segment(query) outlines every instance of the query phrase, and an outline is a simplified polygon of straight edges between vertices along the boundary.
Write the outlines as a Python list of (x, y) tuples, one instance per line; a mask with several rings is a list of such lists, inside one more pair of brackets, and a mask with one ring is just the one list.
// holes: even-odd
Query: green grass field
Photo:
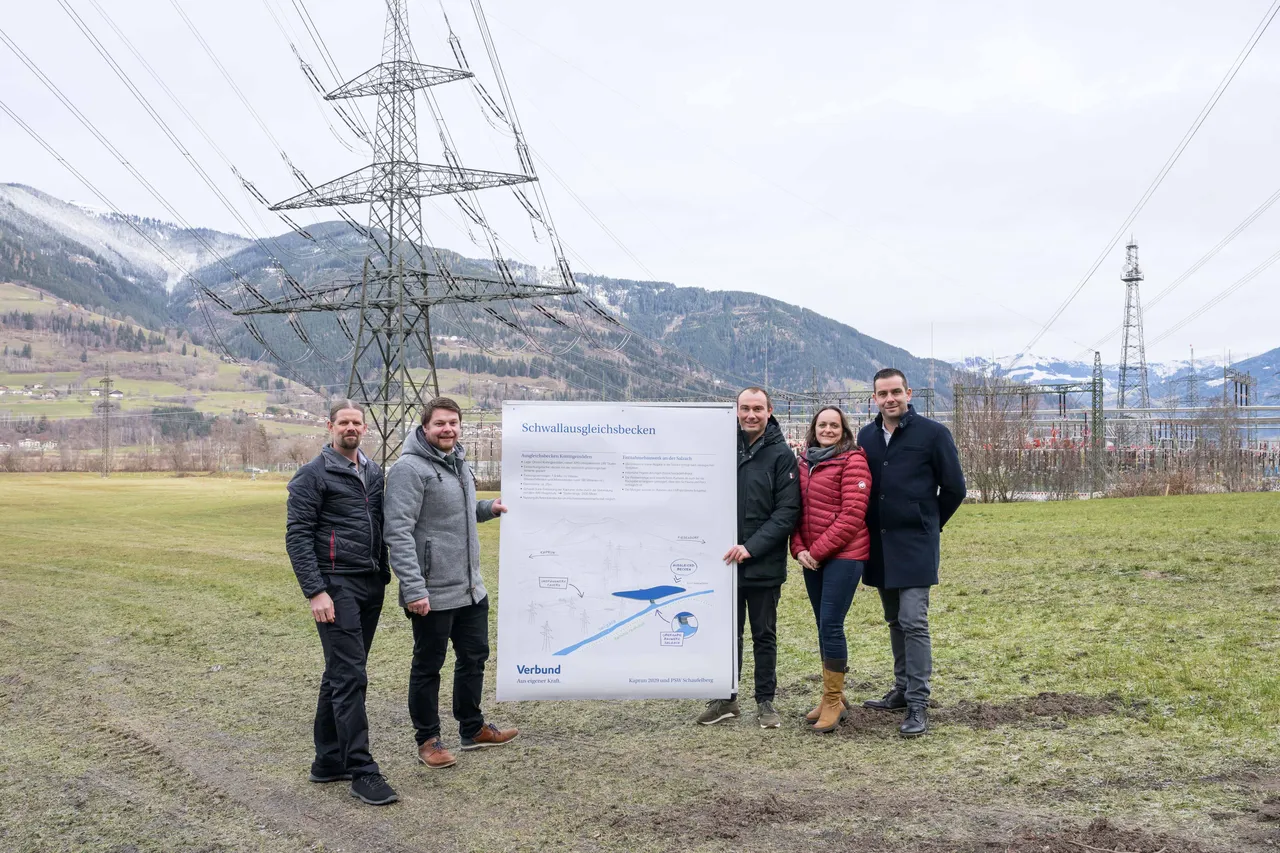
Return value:
[[(916, 742), (896, 737), (896, 717), (859, 711), (833, 736), (811, 735), (798, 719), (817, 696), (815, 630), (798, 576), (784, 587), (780, 636), (781, 730), (760, 730), (750, 714), (734, 724), (703, 729), (691, 722), (702, 706), (690, 701), (521, 703), (485, 706), (492, 720), (522, 727), (521, 738), (503, 749), (461, 754), (457, 768), (430, 772), (416, 765), (405, 697), (412, 636), (391, 591), (371, 657), (369, 703), (374, 753), (403, 799), (387, 809), (360, 806), (341, 785), (309, 785), (311, 718), (322, 664), (318, 639), (283, 552), (283, 480), (7, 475), (0, 479), (5, 544), (0, 561), (0, 848), (6, 851), (729, 850), (956, 851), (1270, 851), (1280, 844), (1280, 494), (1263, 494), (963, 507), (944, 537), (943, 580), (932, 606), (936, 657), (934, 731)], [(875, 594), (863, 588), (849, 617), (851, 697), (878, 695), (891, 680), (891, 660)], [(482, 527), (486, 572), (497, 589), (497, 523)]]

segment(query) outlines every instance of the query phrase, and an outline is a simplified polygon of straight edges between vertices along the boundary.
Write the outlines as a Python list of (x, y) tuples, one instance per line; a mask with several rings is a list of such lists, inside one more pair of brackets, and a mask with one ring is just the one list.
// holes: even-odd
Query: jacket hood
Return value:
[(458, 462), (465, 460), (465, 450), (461, 444), (455, 443), (454, 449), (447, 454), (431, 445), (425, 436), (425, 431), (421, 425), (414, 430), (412, 440), (405, 442), (402, 455), (412, 455), (441, 464), (454, 465)]

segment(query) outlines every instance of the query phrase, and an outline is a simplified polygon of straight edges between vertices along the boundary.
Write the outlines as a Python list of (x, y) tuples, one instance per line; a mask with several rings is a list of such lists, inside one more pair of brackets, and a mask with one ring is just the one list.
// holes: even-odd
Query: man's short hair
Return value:
[(462, 411), (458, 403), (451, 398), (441, 396), (433, 398), (427, 402), (423, 410), (421, 422), (424, 427), (430, 420), (434, 412), (441, 409), (453, 412), (461, 419)]
[(741, 396), (746, 393), (759, 393), (764, 395), (766, 399), (766, 404), (769, 409), (773, 409), (771, 398), (768, 392), (764, 388), (752, 386), (753, 387), (746, 387), (740, 391), (735, 399), (740, 400)]
[(909, 387), (905, 374), (900, 369), (890, 367), (884, 368), (876, 372), (873, 378), (873, 390), (876, 382), (882, 379), (889, 379), (895, 377), (901, 378), (904, 388)]
[(362, 405), (349, 399), (342, 399), (333, 402), (329, 411), (328, 420), (330, 423), (334, 422), (339, 412), (346, 409), (352, 409), (360, 412), (363, 420), (366, 411)]

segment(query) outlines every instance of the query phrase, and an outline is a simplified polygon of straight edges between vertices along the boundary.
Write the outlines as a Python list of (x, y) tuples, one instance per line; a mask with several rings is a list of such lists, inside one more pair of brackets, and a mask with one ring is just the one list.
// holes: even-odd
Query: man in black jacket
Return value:
[(910, 403), (912, 393), (901, 370), (886, 368), (874, 374), (873, 388), (880, 415), (859, 431), (858, 444), (865, 450), (872, 475), (872, 489), (866, 523), (871, 535), (870, 559), (865, 568), (864, 583), (878, 589), (889, 630), (894, 660), (895, 685), (882, 699), (865, 701), (864, 706), (881, 710), (908, 710), (899, 732), (910, 738), (927, 732), (927, 714), (932, 666), (928, 613), (930, 587), (939, 583), (940, 531), (965, 499), (966, 487), (956, 447), (947, 427), (917, 414)]
[(300, 468), (288, 484), (287, 552), (318, 629), (326, 663), (314, 723), (315, 758), (308, 779), (316, 783), (351, 780), (351, 795), (373, 805), (386, 805), (398, 800), (370, 753), (365, 701), (367, 656), (382, 609), (389, 568), (383, 540), (383, 472), (357, 448), (366, 430), (363, 407), (346, 399), (332, 406), (327, 425), (332, 440), (315, 459)]
[[(764, 728), (778, 728), (782, 722), (775, 708), (777, 646), (776, 642), (777, 608), (787, 571), (789, 537), (800, 515), (800, 491), (796, 458), (774, 417), (769, 395), (762, 388), (743, 389), (737, 399), (738, 431), (737, 502), (738, 506), (738, 543), (725, 554), (725, 563), (737, 565), (738, 672), (742, 669), (744, 623), (750, 619), (755, 670), (754, 685), (759, 725)], [(710, 701), (697, 721), (708, 726), (741, 715), (736, 692), (728, 699)]]

